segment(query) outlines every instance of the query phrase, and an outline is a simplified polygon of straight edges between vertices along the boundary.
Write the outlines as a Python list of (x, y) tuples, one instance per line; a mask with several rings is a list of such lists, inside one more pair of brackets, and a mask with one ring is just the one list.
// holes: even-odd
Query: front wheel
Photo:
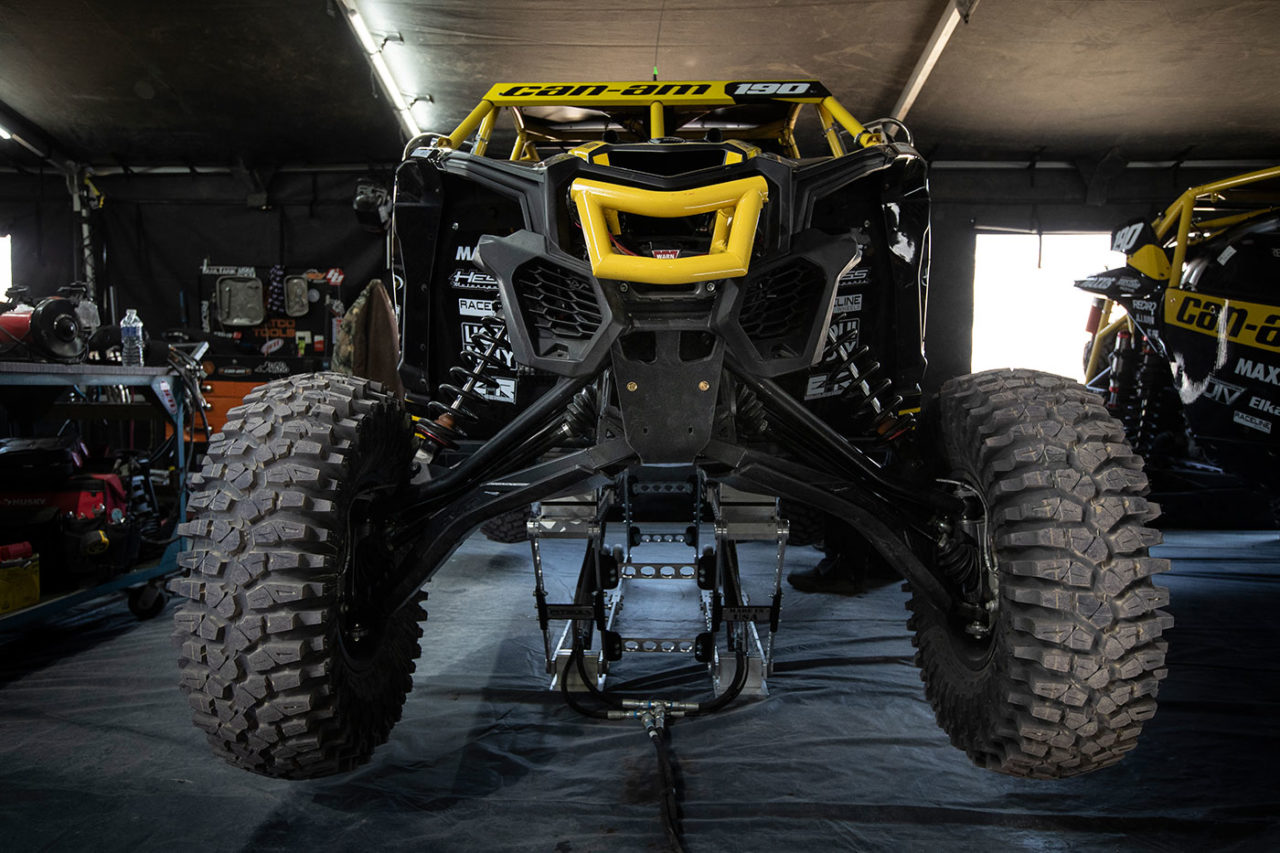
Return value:
[(385, 549), (385, 527), (380, 522), (408, 479), (413, 454), (411, 429), (401, 402), (364, 380), (336, 373), (283, 378), (254, 389), (211, 442), (190, 503), (193, 519), (182, 526), (191, 546), (179, 559), (188, 572), (175, 583), (176, 591), (187, 599), (175, 616), (182, 682), (197, 726), (205, 731), (214, 751), (231, 764), (268, 776), (298, 779), (339, 773), (363, 763), (388, 736), (410, 688), (424, 611), (414, 602), (384, 616), (375, 592), (392, 557)]
[[(972, 490), (986, 507), (994, 577), (971, 577), (956, 588), (970, 608), (991, 613), (988, 626), (976, 626), (970, 618), (943, 612), (920, 594), (909, 601), (917, 664), (939, 724), (978, 766), (1018, 776), (1061, 778), (1114, 764), (1135, 746), (1144, 721), (1155, 713), (1158, 682), (1163, 678), (1166, 643), (1160, 636), (1173, 619), (1158, 608), (1168, 602), (1167, 591), (1152, 584), (1151, 576), (1168, 568), (1167, 561), (1148, 557), (1148, 547), (1159, 542), (1159, 533), (1143, 525), (1159, 511), (1144, 498), (1147, 482), (1139, 459), (1125, 442), (1123, 427), (1109, 416), (1095, 395), (1068, 379), (1027, 370), (1004, 370), (957, 378), (944, 385), (938, 403), (939, 426), (948, 478)], [(978, 575), (985, 571), (979, 559), (970, 566)], [(949, 570), (965, 568), (952, 559)]]

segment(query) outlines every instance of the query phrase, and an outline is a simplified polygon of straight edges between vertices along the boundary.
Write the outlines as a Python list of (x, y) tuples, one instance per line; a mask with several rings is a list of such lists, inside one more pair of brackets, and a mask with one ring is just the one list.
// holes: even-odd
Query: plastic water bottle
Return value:
[(136, 309), (129, 308), (120, 323), (122, 363), (126, 366), (143, 366), (143, 323), (136, 313)]

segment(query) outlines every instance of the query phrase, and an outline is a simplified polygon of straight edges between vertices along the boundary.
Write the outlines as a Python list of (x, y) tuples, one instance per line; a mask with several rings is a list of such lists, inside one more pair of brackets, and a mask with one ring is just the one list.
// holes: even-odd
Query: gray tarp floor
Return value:
[[(175, 654), (169, 640), (173, 604), (156, 620), (138, 624), (118, 602), (0, 645), (0, 850), (240, 850), (619, 851), (663, 849), (654, 753), (637, 723), (586, 721), (545, 690), (540, 635), (533, 615), (528, 547), (471, 539), (432, 582), (423, 654), (402, 720), (368, 766), (343, 776), (312, 782), (283, 782), (251, 775), (212, 758), (175, 685)], [(1065, 782), (1028, 782), (975, 769), (936, 727), (914, 668), (899, 583), (886, 583), (854, 598), (789, 593), (786, 597), (770, 696), (741, 701), (713, 717), (674, 722), (670, 736), (680, 782), (686, 848), (699, 851), (880, 850), (1280, 850), (1280, 621), (1280, 544), (1277, 533), (1172, 533), (1160, 553), (1175, 560), (1168, 584), (1177, 621), (1159, 708), (1138, 749), (1117, 767)], [(551, 543), (552, 592), (565, 595), (580, 558), (566, 543)], [(660, 689), (694, 695), (709, 679), (683, 657)], [(744, 576), (767, 576), (770, 548), (744, 547)], [(788, 567), (811, 565), (817, 552), (793, 548)]]

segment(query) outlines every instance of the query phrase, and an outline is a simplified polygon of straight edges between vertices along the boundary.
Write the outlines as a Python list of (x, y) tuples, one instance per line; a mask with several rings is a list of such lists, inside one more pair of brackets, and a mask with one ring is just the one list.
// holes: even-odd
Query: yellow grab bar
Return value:
[[(571, 194), (579, 213), (594, 275), (599, 278), (664, 285), (678, 284), (742, 276), (747, 273), (759, 215), (769, 192), (763, 176), (756, 176), (680, 191), (653, 191), (580, 178), (571, 185)], [(630, 256), (615, 252), (611, 245), (609, 219), (618, 212), (661, 218), (672, 218), (715, 212), (716, 218), (710, 253), (703, 255), (671, 259)]]

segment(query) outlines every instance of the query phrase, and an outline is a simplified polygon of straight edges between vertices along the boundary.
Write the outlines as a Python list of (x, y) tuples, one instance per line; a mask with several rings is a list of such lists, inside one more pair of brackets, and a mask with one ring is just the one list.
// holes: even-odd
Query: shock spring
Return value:
[[(500, 306), (495, 302), (493, 315), (486, 317), (480, 321), (481, 328), (472, 335), (460, 353), (462, 364), (450, 367), (449, 375), (452, 381), (439, 385), (438, 399), (428, 403), (428, 413), (431, 419), (417, 422), (417, 431), (423, 437), (444, 448), (456, 448), (458, 439), (466, 436), (461, 424), (477, 422), (478, 417), (468, 404), (483, 404), (487, 400), (481, 391), (500, 388), (499, 383), (486, 373), (492, 370), (505, 368), (506, 364), (499, 356), (500, 352), (508, 348), (508, 335), (505, 323), (500, 316)], [(451, 398), (452, 402), (447, 405), (440, 400)]]
[(867, 430), (887, 441), (891, 441), (909, 431), (915, 423), (911, 414), (899, 414), (898, 409), (903, 403), (902, 396), (891, 395), (893, 384), (891, 379), (879, 376), (883, 366), (872, 357), (870, 346), (857, 346), (859, 330), (855, 325), (840, 335), (833, 326), (828, 329), (827, 357), (824, 366), (830, 367), (825, 383), (826, 388), (833, 389), (843, 382), (848, 382), (841, 393), (846, 400), (856, 405), (853, 415), (855, 421), (868, 421)]

